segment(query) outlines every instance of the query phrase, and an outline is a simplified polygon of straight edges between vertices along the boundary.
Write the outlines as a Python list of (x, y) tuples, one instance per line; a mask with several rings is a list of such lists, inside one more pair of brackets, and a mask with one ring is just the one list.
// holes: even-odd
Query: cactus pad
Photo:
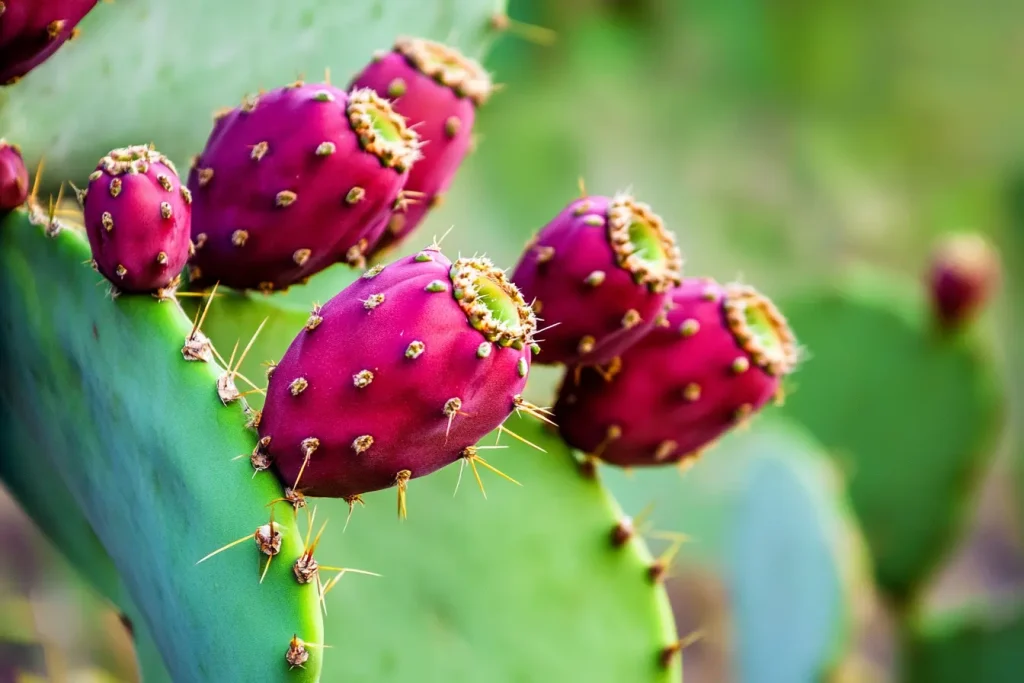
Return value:
[(682, 476), (656, 469), (639, 469), (628, 473), (616, 467), (601, 467), (601, 477), (627, 511), (659, 531), (684, 534), (686, 538), (676, 557), (678, 575), (702, 568), (725, 577), (732, 602), (730, 609), (732, 645), (739, 680), (758, 683), (819, 680), (817, 676), (836, 663), (851, 635), (861, 590), (870, 577), (870, 570), (856, 524), (826, 453), (806, 431), (774, 413), (756, 421), (749, 430), (730, 432)]
[(585, 368), (570, 369), (563, 379), (554, 413), (561, 435), (571, 445), (612, 464), (623, 466), (656, 466), (691, 458), (723, 433), (757, 414), (777, 392), (782, 377), (793, 370), (796, 363), (795, 341), (785, 319), (769, 300), (749, 287), (736, 285), (723, 286), (710, 280), (692, 278), (671, 291), (671, 309), (649, 334), (624, 352), (613, 369)]
[[(290, 562), (302, 554), (302, 531), (287, 513), (279, 513), (275, 522), (281, 549), (260, 583), (260, 555), (251, 540), (254, 529), (269, 523), (269, 501), (281, 497), (281, 486), (270, 476), (253, 478), (247, 462), (232, 459), (253, 449), (257, 437), (244, 427), (245, 417), (238, 405), (223, 406), (215, 388), (222, 371), (213, 363), (185, 360), (181, 349), (193, 325), (173, 301), (159, 302), (148, 296), (123, 296), (113, 301), (96, 285), (98, 276), (86, 264), (90, 252), (83, 234), (17, 209), (0, 225), (0, 295), (4, 329), (19, 332), (3, 336), (3, 354), (10, 364), (2, 389), (4, 406), (31, 431), (5, 434), (4, 452), (19, 459), (44, 457), (51, 466), (48, 477), (61, 477), (110, 555), (175, 680), (315, 681), (323, 660), (319, 651), (302, 668), (290, 669), (285, 657), (295, 633), (312, 643), (324, 642), (316, 587), (296, 583)], [(196, 566), (205, 555), (244, 534), (250, 544), (225, 551)], [(171, 405), (183, 412), (181, 421), (167, 419)]]
[(626, 195), (613, 197), (591, 196), (571, 202), (530, 241), (511, 277), (551, 330), (547, 330), (543, 354), (537, 361), (546, 364), (602, 364), (610, 361), (644, 336), (662, 315), (669, 298), (668, 290), (679, 283), (681, 275), (681, 257), (672, 234), (665, 228), (661, 219), (647, 206)]
[(470, 146), (477, 107), (489, 99), (492, 89), (490, 76), (481, 65), (450, 46), (420, 38), (402, 37), (396, 41), (391, 51), (379, 55), (355, 77), (351, 87), (370, 88), (393, 100), (393, 107), (414, 127), (424, 143), (421, 157), (412, 168), (404, 191), (405, 199), (390, 218), (387, 229), (373, 251), (379, 253), (397, 244), (412, 233), (450, 185)]
[(794, 377), (795, 390), (787, 397), (786, 412), (803, 423), (834, 455), (848, 478), (851, 499), (873, 556), (878, 583), (898, 604), (911, 600), (956, 539), (976, 483), (989, 460), (1003, 414), (1003, 396), (989, 354), (974, 334), (952, 337), (936, 334), (926, 296), (912, 283), (859, 270), (832, 288), (792, 298), (784, 306), (812, 357)]
[(1019, 597), (995, 601), (992, 597), (943, 613), (918, 617), (909, 624), (905, 640), (906, 648), (903, 680), (907, 683), (956, 683), (969, 680), (984, 681), (988, 683), (1018, 683), (1024, 663), (1024, 600)]
[(195, 201), (192, 234), (196, 252), (190, 266), (190, 287), (201, 288), (218, 282), (230, 288), (269, 291), (285, 288), (341, 260), (362, 266), (365, 252), (378, 241), (408, 176), (409, 168), (419, 157), (420, 139), (392, 109), (389, 102), (368, 89), (346, 92), (326, 84), (296, 83), (250, 98), (218, 119), (202, 154), (196, 158), (188, 178)]

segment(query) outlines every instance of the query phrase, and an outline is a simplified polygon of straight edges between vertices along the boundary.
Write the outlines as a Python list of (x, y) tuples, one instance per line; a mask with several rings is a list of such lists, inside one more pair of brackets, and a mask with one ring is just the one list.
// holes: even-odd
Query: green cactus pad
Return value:
[(837, 460), (848, 478), (851, 499), (873, 556), (878, 584), (898, 605), (911, 601), (953, 544), (969, 510), (970, 498), (992, 454), (1003, 412), (1003, 400), (991, 358), (974, 335), (946, 337), (936, 333), (921, 288), (871, 271), (857, 271), (836, 287), (795, 298), (782, 306), (802, 343), (809, 351), (809, 358), (793, 377), (794, 389), (787, 399), (786, 412), (806, 425)]
[(175, 303), (141, 296), (110, 299), (89, 265), (89, 247), (84, 235), (67, 227), (51, 238), (20, 209), (0, 223), (0, 308), (4, 329), (2, 354), (7, 362), (2, 394), (5, 409), (27, 429), (3, 434), (5, 458), (45, 458), (49, 468), (38, 476), (62, 480), (110, 556), (175, 680), (316, 681), (324, 658), (316, 649), (303, 668), (290, 669), (285, 659), (293, 634), (314, 645), (324, 641), (316, 587), (296, 584), (291, 565), (302, 551), (302, 531), (285, 510), (276, 516), (283, 543), (262, 584), (253, 540), (228, 550), (197, 566), (203, 556), (269, 522), (267, 503), (283, 494), (272, 478), (252, 478), (247, 456), (256, 443), (239, 405), (222, 406), (214, 385), (222, 370), (213, 363), (185, 361), (181, 350), (192, 323)]
[[(80, 23), (81, 35), (15, 85), (0, 89), (0, 132), (20, 144), (31, 168), (45, 155), (50, 179), (85, 178), (101, 156), (128, 140), (151, 142), (182, 168), (201, 150), (213, 126), (212, 112), (224, 106), (237, 106), (245, 95), (286, 84), (299, 78), (322, 79), (329, 68), (332, 82), (342, 86), (371, 59), (374, 50), (389, 50), (397, 36), (405, 34), (451, 42), (472, 57), (480, 56), (485, 39), (492, 35), (488, 19), (505, 4), (494, 0), (342, 2), (327, 0), (299, 0), (261, 4), (256, 12), (248, 0), (175, 0), (119, 0), (111, 5), (101, 4)], [(84, 110), (97, 115), (82, 116)]]
[(907, 683), (961, 683), (967, 681), (983, 681), (987, 683), (1018, 683), (1024, 670), (1024, 599), (1016, 599), (972, 604), (944, 614), (930, 616), (915, 620), (907, 637), (903, 680)]
[(724, 577), (732, 600), (731, 618), (737, 669), (742, 679), (753, 683), (816, 680), (817, 675), (836, 665), (845, 652), (854, 624), (854, 605), (870, 572), (861, 540), (836, 475), (822, 448), (802, 429), (775, 415), (765, 415), (754, 421), (749, 429), (728, 433), (685, 473), (662, 469), (639, 469), (627, 472), (613, 467), (604, 468), (601, 476), (629, 514), (636, 515), (658, 532), (679, 532), (687, 537), (677, 556), (680, 573), (703, 567)]
[[(88, 587), (110, 602), (131, 622), (138, 666), (144, 683), (160, 683), (171, 680), (147, 626), (128, 594), (113, 562), (74, 499), (62, 478), (54, 476), (53, 468), (45, 457), (0, 457), (0, 481)], [(0, 419), (0, 430), (5, 436), (5, 445), (31, 443), (35, 437), (27, 424), (12, 418), (14, 411), (8, 404), (9, 397), (5, 391), (0, 398), (3, 413)]]
[[(476, 682), (487, 680), (587, 681), (591, 683), (679, 681), (679, 657), (667, 669), (658, 662), (661, 651), (676, 641), (674, 621), (664, 590), (647, 578), (651, 559), (643, 542), (636, 538), (616, 549), (610, 539), (621, 513), (600, 483), (582, 476), (568, 448), (532, 418), (512, 416), (506, 426), (546, 451), (541, 453), (504, 434), (500, 440), (508, 449), (480, 451), (486, 460), (523, 484), (519, 487), (481, 469), (488, 497), (483, 499), (467, 466), (457, 496), (458, 464), (409, 484), (407, 520), (398, 521), (394, 489), (365, 495), (366, 508), (356, 506), (349, 528), (342, 534), (349, 506), (342, 500), (309, 499), (317, 508), (317, 519), (331, 519), (320, 545), (326, 557), (338, 557), (344, 565), (380, 571), (384, 578), (345, 576), (327, 597), (326, 633), (331, 649), (325, 663), (324, 680)], [(216, 298), (203, 328), (215, 342), (232, 346), (240, 336), (242, 345), (265, 317), (269, 320), (241, 371), (251, 378), (262, 377), (259, 362), (278, 359), (307, 320), (308, 312), (278, 305), (279, 297), (228, 295)], [(497, 432), (480, 443), (494, 444)]]
[(751, 469), (747, 486), (741, 498), (729, 556), (728, 584), (733, 601), (738, 670), (741, 680), (751, 683), (779, 683), (818, 680), (834, 669), (851, 644), (853, 588), (862, 577), (863, 557), (853, 522), (831, 463), (813, 445), (759, 457)]

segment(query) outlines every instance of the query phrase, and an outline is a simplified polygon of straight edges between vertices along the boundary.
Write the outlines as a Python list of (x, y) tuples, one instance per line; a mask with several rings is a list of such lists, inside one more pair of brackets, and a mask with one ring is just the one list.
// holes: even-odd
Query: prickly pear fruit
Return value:
[(189, 190), (182, 186), (174, 164), (150, 146), (131, 146), (113, 150), (100, 160), (95, 171), (90, 175), (87, 188), (79, 193), (86, 228), (96, 269), (119, 290), (127, 292), (156, 292), (177, 286), (190, 249), (189, 232), (192, 200)]
[(271, 462), (286, 485), (307, 495), (352, 499), (359, 494), (398, 485), (401, 501), (407, 480), (428, 474), (463, 457), (471, 458), (476, 441), (502, 424), (517, 405), (528, 375), (536, 322), (532, 311), (502, 271), (485, 259), (459, 258), (454, 264), (434, 247), (385, 266), (376, 265), (320, 308), (315, 307), (307, 323), (271, 373), (259, 429), (261, 440), (252, 461), (256, 468)]
[(779, 391), (781, 378), (796, 367), (795, 339), (780, 311), (766, 298), (748, 286), (721, 285), (709, 279), (688, 278), (671, 293), (671, 307), (666, 320), (621, 356), (621, 363), (606, 374), (595, 368), (568, 369), (554, 411), (561, 434), (568, 444), (618, 466), (651, 466), (681, 461), (692, 456), (735, 425), (754, 415)]
[(609, 362), (646, 334), (664, 312), (671, 288), (680, 282), (682, 260), (673, 235), (650, 207), (626, 195), (613, 197), (591, 196), (573, 201), (536, 235), (516, 266), (512, 279), (546, 325), (544, 350), (537, 363), (596, 365)]
[(933, 254), (928, 273), (928, 281), (932, 306), (936, 320), (942, 329), (949, 330), (961, 327), (974, 319), (987, 302), (998, 283), (1001, 271), (999, 255), (987, 240), (979, 234), (962, 234), (948, 237), (939, 242)]
[(419, 156), (420, 138), (391, 107), (390, 103), (368, 88), (346, 92), (326, 84), (304, 84), (299, 82), (248, 99), (218, 119), (205, 148), (192, 167), (188, 184), (195, 197), (192, 237), (196, 250), (189, 279), (198, 288), (218, 282), (232, 288), (268, 291), (286, 288), (342, 259), (358, 266), (383, 232), (391, 209), (407, 180), (409, 169)]
[(65, 42), (74, 35), (76, 26), (87, 13), (97, 4), (97, 0), (1, 0), (0, 5), (0, 84), (8, 84), (23, 76), (47, 59)]
[(377, 56), (353, 81), (352, 87), (368, 87), (393, 100), (394, 109), (414, 127), (425, 144), (422, 158), (413, 166), (401, 200), (389, 220), (388, 228), (371, 252), (380, 253), (393, 246), (412, 233), (450, 185), (470, 146), (476, 107), (486, 102), (492, 91), (491, 78), (480, 64), (451, 47), (426, 39), (403, 37), (396, 41), (391, 51)]
[(28, 197), (29, 187), (29, 177), (19, 147), (0, 138), (0, 216), (26, 202)]

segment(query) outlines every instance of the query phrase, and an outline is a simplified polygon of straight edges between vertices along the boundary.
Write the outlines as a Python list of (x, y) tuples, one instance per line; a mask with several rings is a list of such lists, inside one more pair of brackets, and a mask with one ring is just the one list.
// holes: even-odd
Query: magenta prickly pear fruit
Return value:
[(680, 282), (682, 261), (672, 233), (665, 228), (661, 219), (647, 206), (626, 195), (613, 197), (589, 196), (572, 202), (536, 235), (516, 266), (512, 278), (545, 325), (543, 353), (535, 360), (539, 363), (597, 365), (609, 362), (646, 334), (664, 312), (671, 288)]
[(18, 146), (10, 143), (0, 137), (0, 216), (23, 204), (27, 200), (29, 192), (29, 175)]
[(190, 170), (189, 185), (195, 198), (192, 233), (196, 251), (189, 277), (196, 288), (219, 283), (238, 289), (276, 290), (286, 288), (340, 260), (359, 266), (385, 229), (390, 212), (407, 180), (410, 167), (419, 157), (420, 138), (392, 108), (389, 102), (369, 89), (356, 89), (348, 93), (326, 84), (304, 84), (299, 82), (250, 98), (218, 119), (205, 148)]
[(353, 80), (353, 86), (370, 88), (393, 100), (393, 107), (413, 126), (424, 142), (423, 157), (413, 166), (401, 200), (389, 220), (388, 228), (372, 252), (380, 253), (395, 245), (414, 231), (450, 185), (470, 146), (476, 107), (487, 101), (493, 89), (490, 77), (480, 64), (451, 47), (424, 39), (403, 37), (396, 41), (391, 51), (379, 55)]
[(528, 376), (536, 322), (532, 311), (502, 271), (483, 258), (461, 258), (453, 263), (434, 247), (386, 266), (375, 266), (311, 315), (306, 325), (271, 372), (264, 410), (259, 423), (260, 444), (254, 456), (266, 455), (286, 485), (309, 495), (353, 499), (360, 494), (398, 485), (401, 502), (407, 480), (425, 475), (471, 454), (477, 441), (503, 423), (516, 406)]
[(928, 273), (928, 282), (932, 306), (936, 320), (942, 329), (951, 330), (962, 327), (974, 319), (989, 300), (1001, 277), (1000, 258), (993, 246), (980, 234), (961, 234), (945, 238), (937, 246), (933, 254)]
[(189, 234), (192, 198), (188, 189), (182, 186), (174, 165), (150, 146), (132, 146), (113, 150), (100, 160), (96, 170), (90, 175), (88, 187), (78, 194), (83, 206), (84, 221), (96, 268), (120, 291), (135, 293), (158, 292), (175, 287), (188, 257), (190, 246)]
[(97, 0), (0, 0), (0, 84), (8, 84), (17, 80), (47, 59), (65, 42), (76, 34), (76, 26), (87, 13), (97, 4)]
[(734, 426), (756, 414), (780, 389), (781, 378), (793, 370), (798, 359), (794, 337), (780, 311), (767, 299), (750, 287), (738, 285), (722, 286), (709, 279), (688, 278), (671, 293), (671, 307), (666, 319), (621, 356), (621, 363), (610, 376), (592, 368), (569, 369), (564, 378), (554, 412), (562, 436), (569, 445), (617, 466), (654, 466), (696, 457), (697, 452)]

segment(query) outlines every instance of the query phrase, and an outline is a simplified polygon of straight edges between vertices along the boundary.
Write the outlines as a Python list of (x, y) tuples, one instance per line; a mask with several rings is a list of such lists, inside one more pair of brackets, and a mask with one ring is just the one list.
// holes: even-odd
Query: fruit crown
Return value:
[(748, 285), (734, 284), (725, 285), (722, 305), (728, 327), (738, 345), (749, 354), (753, 363), (772, 375), (779, 376), (788, 374), (794, 370), (799, 360), (799, 354), (795, 338), (785, 317), (770, 300)]
[[(346, 110), (352, 130), (358, 135), (361, 146), (364, 150), (378, 157), (385, 166), (404, 172), (421, 156), (420, 150), (422, 143), (417, 133), (407, 125), (405, 118), (395, 112), (388, 100), (383, 98), (370, 88), (357, 88), (350, 91)], [(382, 129), (390, 130), (391, 135), (382, 134)]]
[[(614, 197), (608, 208), (608, 238), (619, 266), (631, 273), (637, 283), (646, 285), (651, 291), (661, 292), (680, 284), (682, 276), (682, 257), (672, 232), (666, 229), (662, 220), (648, 205), (637, 201), (628, 195), (621, 194)], [(647, 240), (657, 244), (640, 245), (634, 227), (640, 226)], [(657, 259), (644, 252), (653, 247), (658, 252)]]
[(495, 266), (488, 258), (460, 258), (454, 262), (449, 272), (453, 287), (452, 292), (473, 327), (482, 333), (488, 341), (520, 349), (532, 344), (537, 325), (534, 311), (526, 302), (516, 285), (509, 280), (503, 271)]
[(403, 55), (418, 71), (451, 89), (459, 96), (469, 98), (476, 105), (481, 105), (488, 100), (494, 89), (490, 76), (479, 63), (451, 47), (440, 43), (420, 38), (401, 37), (395, 41), (394, 51)]
[(110, 175), (117, 176), (126, 174), (147, 173), (150, 163), (159, 163), (164, 165), (177, 175), (177, 171), (174, 165), (167, 157), (155, 150), (154, 144), (148, 145), (137, 145), (114, 149), (105, 156), (101, 158), (97, 166), (97, 170), (101, 169)]

